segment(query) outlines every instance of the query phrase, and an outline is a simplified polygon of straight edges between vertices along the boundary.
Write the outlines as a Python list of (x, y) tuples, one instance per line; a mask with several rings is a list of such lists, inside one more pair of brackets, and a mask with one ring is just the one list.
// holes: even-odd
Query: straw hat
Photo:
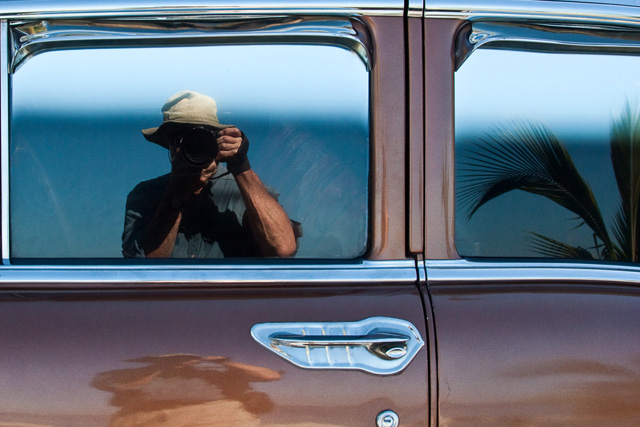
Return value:
[(217, 105), (215, 100), (208, 96), (192, 91), (185, 90), (177, 93), (169, 98), (162, 108), (163, 118), (163, 123), (158, 127), (146, 129), (142, 130), (144, 137), (150, 141), (167, 148), (166, 142), (163, 136), (166, 131), (173, 127), (177, 127), (183, 124), (202, 125), (210, 127), (216, 130), (233, 127), (233, 125), (220, 124), (217, 115)]

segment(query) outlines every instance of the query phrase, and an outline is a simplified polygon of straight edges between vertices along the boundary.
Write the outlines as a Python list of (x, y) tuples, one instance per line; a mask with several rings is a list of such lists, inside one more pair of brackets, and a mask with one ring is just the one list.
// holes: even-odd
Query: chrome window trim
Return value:
[(428, 260), (420, 264), (426, 269), (427, 281), (430, 285), (456, 284), (461, 285), (515, 283), (529, 284), (534, 283), (561, 283), (566, 284), (577, 283), (597, 283), (628, 286), (640, 286), (640, 267), (617, 264), (604, 264), (599, 262), (559, 261), (552, 261), (548, 262), (536, 260), (529, 261), (519, 260), (480, 261), (465, 259), (459, 260)]
[(348, 285), (362, 284), (369, 286), (390, 284), (397, 285), (415, 285), (417, 278), (415, 260), (373, 261), (365, 260), (341, 263), (291, 263), (281, 262), (253, 264), (203, 265), (158, 265), (68, 266), (35, 265), (23, 266), (16, 265), (0, 267), (1, 284), (0, 291), (17, 286), (24, 289), (61, 288), (75, 288), (90, 285), (92, 289), (109, 288), (121, 289), (136, 288), (151, 288), (183, 286), (205, 288), (224, 286), (276, 286), (299, 285), (311, 286), (318, 285)]
[(410, 18), (421, 18), (424, 13), (424, 0), (407, 0), (407, 16)]
[(352, 18), (342, 17), (297, 17), (293, 16), (265, 17), (241, 16), (229, 17), (219, 16), (214, 20), (203, 20), (201, 16), (185, 19), (190, 24), (176, 28), (175, 21), (168, 25), (161, 19), (124, 21), (120, 20), (50, 20), (9, 23), (11, 47), (10, 72), (15, 72), (20, 65), (31, 56), (50, 50), (98, 47), (107, 43), (109, 47), (127, 47), (218, 44), (247, 43), (308, 43), (341, 46), (354, 51), (370, 69), (370, 38), (365, 26)]
[(573, 25), (563, 24), (554, 25), (555, 22), (532, 24), (523, 23), (518, 24), (491, 22), (474, 22), (462, 31), (456, 42), (456, 70), (478, 49), (483, 47), (497, 49), (546, 51), (550, 50), (557, 51), (597, 53), (636, 54), (640, 51), (640, 32), (616, 27), (591, 25), (585, 26), (577, 24)]
[(9, 260), (9, 206), (8, 202), (9, 198), (9, 93), (9, 55), (8, 24), (5, 19), (0, 22), (0, 213), (1, 217), (0, 222), (0, 240), (2, 263), (7, 264)]
[(640, 8), (636, 6), (605, 3), (604, 4), (557, 1), (530, 1), (496, 0), (489, 2), (478, 0), (455, 1), (449, 0), (430, 0), (426, 2), (425, 17), (430, 18), (477, 20), (496, 20), (500, 21), (511, 20), (530, 20), (544, 21), (557, 20), (587, 23), (597, 22), (610, 25), (640, 26)]
[(195, 2), (188, 0), (157, 0), (153, 1), (135, 0), (112, 0), (99, 2), (88, 0), (78, 0), (35, 2), (27, 2), (15, 0), (6, 0), (0, 3), (0, 17), (8, 19), (40, 19), (96, 17), (127, 17), (162, 16), (166, 17), (190, 15), (217, 14), (294, 14), (317, 15), (339, 15), (352, 14), (370, 16), (404, 16), (404, 0), (360, 0), (347, 3), (337, 0), (321, 0), (310, 3), (304, 0), (291, 0), (269, 1), (252, 0), (240, 2), (221, 1)]

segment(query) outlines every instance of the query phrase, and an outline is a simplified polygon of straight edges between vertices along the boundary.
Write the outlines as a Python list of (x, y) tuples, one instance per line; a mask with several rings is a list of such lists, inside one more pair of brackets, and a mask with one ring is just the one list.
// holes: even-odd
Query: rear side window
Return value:
[(11, 76), (10, 147), (10, 241), (11, 259), (122, 259), (126, 204), (129, 193), (139, 184), (171, 172), (170, 151), (146, 140), (140, 130), (159, 126), (164, 119), (160, 109), (170, 96), (188, 89), (215, 99), (220, 123), (237, 126), (248, 139), (251, 166), (294, 224), (298, 241), (297, 258), (353, 259), (362, 255), (367, 247), (368, 213), (369, 73), (361, 57), (342, 47), (316, 45), (246, 44), (240, 45), (106, 48), (46, 51), (25, 61)]
[(532, 257), (639, 262), (640, 217), (638, 213), (640, 174), (640, 82), (637, 71), (640, 59), (632, 55), (585, 53), (510, 50), (503, 46), (500, 50), (478, 48), (462, 65), (455, 76), (456, 224), (456, 244), (460, 255), (470, 257)]

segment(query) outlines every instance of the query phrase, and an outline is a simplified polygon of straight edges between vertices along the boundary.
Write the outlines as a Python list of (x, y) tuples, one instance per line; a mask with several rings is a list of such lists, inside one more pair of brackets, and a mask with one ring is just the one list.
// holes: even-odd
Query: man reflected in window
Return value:
[(213, 98), (191, 91), (182, 91), (171, 97), (162, 108), (164, 120), (160, 127), (142, 130), (146, 139), (169, 150), (172, 171), (166, 175), (138, 184), (127, 197), (123, 242), (124, 257), (168, 258), (191, 258), (251, 257), (255, 256), (288, 257), (296, 252), (296, 239), (292, 222), (278, 202), (274, 191), (266, 188), (256, 173), (252, 170), (247, 155), (250, 141), (236, 126), (219, 124), (217, 113), (217, 105)]

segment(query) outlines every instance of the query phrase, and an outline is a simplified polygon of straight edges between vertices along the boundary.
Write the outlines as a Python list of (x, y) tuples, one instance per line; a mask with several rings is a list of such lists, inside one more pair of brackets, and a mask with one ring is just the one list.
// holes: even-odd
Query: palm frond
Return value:
[(612, 233), (618, 245), (614, 249), (613, 258), (611, 259), (621, 261), (632, 262), (632, 240), (629, 231), (629, 225), (628, 216), (625, 212), (624, 208), (621, 203), (617, 210), (612, 223), (611, 230), (612, 228)]
[(462, 154), (459, 171), (461, 184), (460, 201), (469, 205), (469, 219), (481, 207), (492, 199), (513, 190), (520, 190), (543, 196), (574, 213), (590, 227), (607, 248), (611, 249), (611, 242), (601, 213), (589, 184), (583, 179), (566, 148), (555, 136), (552, 132), (542, 125), (517, 123), (509, 127), (498, 128), (474, 145), (467, 154)]
[(636, 262), (640, 261), (640, 211), (639, 207), (640, 199), (640, 111), (627, 103), (619, 118), (612, 121), (611, 128), (610, 145), (611, 159), (617, 184), (621, 198), (621, 206), (615, 219), (616, 235), (625, 255), (627, 261)]
[(534, 237), (532, 243), (532, 249), (537, 253), (546, 257), (557, 258), (567, 258), (587, 260), (594, 260), (595, 258), (589, 250), (578, 246), (573, 246), (557, 240), (536, 233), (530, 232)]

